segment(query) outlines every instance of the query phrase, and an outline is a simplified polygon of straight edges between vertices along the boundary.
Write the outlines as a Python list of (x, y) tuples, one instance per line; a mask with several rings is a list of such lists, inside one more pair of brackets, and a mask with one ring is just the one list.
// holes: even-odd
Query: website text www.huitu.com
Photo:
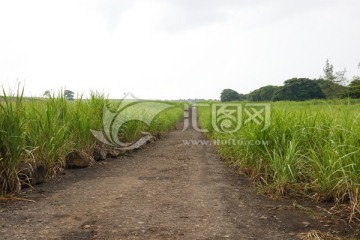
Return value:
[(253, 140), (233, 139), (222, 140), (222, 139), (207, 140), (199, 139), (201, 140), (195, 139), (189, 139), (187, 140), (183, 140), (183, 144), (186, 145), (213, 145), (217, 146), (226, 145), (231, 145), (235, 146), (242, 145), (265, 145), (263, 146), (269, 145), (270, 141), (268, 140)]

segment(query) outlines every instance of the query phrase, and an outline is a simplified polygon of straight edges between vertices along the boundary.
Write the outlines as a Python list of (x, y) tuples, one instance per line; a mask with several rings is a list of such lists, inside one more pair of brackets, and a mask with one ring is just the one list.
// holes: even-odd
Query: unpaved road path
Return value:
[(170, 133), (160, 140), (149, 145), (144, 149), (116, 159), (105, 161), (102, 165), (79, 170), (67, 170), (65, 176), (60, 181), (50, 181), (21, 195), (36, 202), (13, 202), (0, 204), (0, 239), (172, 239), (297, 239), (298, 232), (306, 232), (317, 224), (304, 213), (286, 207), (288, 203), (272, 200), (256, 194), (254, 187), (248, 180), (235, 174), (217, 155), (213, 146), (189, 145), (183, 144), (183, 140), (200, 140), (206, 138), (191, 128), (184, 132), (177, 130)]

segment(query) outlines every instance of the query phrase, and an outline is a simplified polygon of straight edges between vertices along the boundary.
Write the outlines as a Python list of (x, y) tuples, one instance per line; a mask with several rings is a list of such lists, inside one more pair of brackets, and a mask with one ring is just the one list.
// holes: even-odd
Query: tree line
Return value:
[[(64, 99), (70, 100), (74, 100), (75, 98), (75, 93), (73, 91), (69, 90), (65, 90), (60, 94), (62, 95), (66, 98)], [(43, 97), (45, 97), (49, 98), (53, 96), (53, 95), (50, 90), (46, 90), (43, 94)]]
[[(262, 87), (253, 91), (248, 94), (241, 94), (231, 89), (224, 89), (221, 94), (221, 101), (223, 102), (239, 100), (260, 101), (283, 101), (287, 100), (292, 101), (303, 101), (313, 99), (325, 99), (344, 98), (348, 97), (353, 98), (360, 98), (360, 76), (354, 76), (350, 82), (345, 76), (346, 69), (335, 72), (332, 63), (331, 65), (327, 59), (324, 69), (323, 67), (324, 75), (317, 79), (301, 78), (294, 78), (286, 80), (283, 86), (276, 86), (270, 85)], [(358, 66), (360, 69), (360, 62)]]

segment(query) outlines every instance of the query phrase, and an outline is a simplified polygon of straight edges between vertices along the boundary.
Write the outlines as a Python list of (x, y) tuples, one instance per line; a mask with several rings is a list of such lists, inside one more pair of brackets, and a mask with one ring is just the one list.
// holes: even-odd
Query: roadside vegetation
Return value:
[[(308, 196), (318, 201), (349, 204), (349, 221), (356, 219), (360, 222), (360, 103), (360, 76), (353, 76), (351, 81), (345, 77), (346, 69), (335, 72), (332, 64), (327, 60), (323, 69), (323, 75), (319, 79), (295, 78), (286, 80), (283, 86), (265, 86), (246, 94), (240, 94), (230, 89), (224, 89), (221, 94), (221, 102), (242, 101), (243, 110), (248, 110), (245, 105), (254, 103), (271, 105), (270, 125), (266, 130), (260, 123), (262, 119), (252, 119), (238, 131), (233, 133), (218, 133), (211, 122), (212, 114), (216, 114), (209, 108), (203, 107), (199, 109), (200, 123), (203, 127), (211, 130), (208, 134), (210, 138), (224, 144), (218, 144), (218, 150), (228, 161), (260, 184), (263, 190), (275, 195), (297, 195)], [(231, 113), (226, 116), (233, 122), (228, 122), (230, 129), (236, 118), (235, 114)], [(242, 123), (246, 123), (246, 119), (249, 118), (249, 112), (242, 111)], [(236, 144), (225, 144), (235, 140)], [(248, 144), (257, 142), (262, 144)]]
[[(91, 155), (95, 147), (109, 148), (95, 138), (90, 130), (103, 130), (103, 112), (104, 106), (111, 111), (116, 111), (121, 101), (108, 100), (103, 94), (91, 93), (90, 99), (83, 99), (69, 100), (69, 92), (52, 95), (49, 92), (45, 98), (24, 98), (22, 89), (18, 89), (17, 93), (8, 95), (4, 90), (0, 97), (0, 195), (19, 191), (22, 184), (19, 177), (20, 168), (25, 163), (32, 163), (32, 166), (39, 164), (45, 166), (47, 179), (62, 171), (66, 166), (65, 158), (68, 153), (75, 150)], [(129, 143), (135, 141), (145, 132), (157, 136), (174, 128), (183, 116), (182, 104), (176, 103), (170, 103), (173, 107), (160, 112), (148, 126), (140, 121), (128, 121), (117, 133), (120, 140)], [(152, 106), (151, 102), (146, 105), (147, 109), (137, 113), (144, 117), (152, 112)], [(117, 149), (116, 145), (111, 147)]]
[[(308, 196), (318, 201), (322, 201), (338, 203), (347, 203), (349, 207), (349, 220), (353, 220), (360, 216), (360, 117), (360, 100), (312, 100), (303, 102), (294, 102), (284, 101), (271, 104), (271, 122), (269, 127), (263, 131), (263, 124), (258, 125), (253, 120), (247, 124), (243, 124), (239, 131), (232, 133), (220, 133), (215, 131), (211, 119), (211, 107), (199, 107), (199, 114), (200, 125), (209, 131), (208, 135), (212, 140), (220, 142), (217, 146), (219, 153), (233, 165), (258, 182), (264, 191), (276, 195), (297, 195)], [(243, 123), (250, 117), (243, 112)]]

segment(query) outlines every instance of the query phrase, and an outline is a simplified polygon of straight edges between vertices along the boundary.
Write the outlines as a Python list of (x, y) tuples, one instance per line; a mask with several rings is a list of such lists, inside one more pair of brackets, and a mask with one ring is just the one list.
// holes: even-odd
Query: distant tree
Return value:
[(326, 62), (324, 69), (323, 67), (324, 75), (323, 79), (329, 81), (334, 82), (336, 78), (334, 74), (333, 65), (329, 63), (329, 59), (327, 59)]
[(68, 100), (74, 100), (74, 92), (70, 90), (65, 90), (64, 93), (64, 97)]
[(265, 86), (253, 91), (252, 92), (248, 94), (248, 100), (253, 101), (272, 101), (274, 97), (277, 92), (282, 87), (269, 85), (267, 86)]
[(231, 89), (224, 89), (221, 93), (220, 100), (221, 98), (221, 102), (226, 102), (240, 100), (245, 96), (243, 94), (242, 97), (239, 93)]
[(239, 99), (237, 99), (241, 101), (242, 100), (246, 100), (247, 99), (247, 95), (245, 94), (241, 94), (240, 92), (239, 97)]
[(349, 85), (349, 96), (352, 98), (360, 98), (360, 78), (356, 78), (354, 79), (353, 79)]
[(289, 88), (287, 87), (282, 86), (274, 93), (273, 100), (274, 101), (278, 101), (293, 100), (291, 96), (291, 93)]
[(46, 97), (50, 98), (51, 97), (51, 93), (50, 90), (46, 90), (43, 94), (44, 97)]
[(348, 89), (348, 87), (329, 81), (322, 79), (320, 79), (316, 80), (322, 91), (327, 99), (338, 98), (346, 97)]
[[(352, 82), (353, 81), (359, 79), (360, 79), (360, 76), (353, 76)], [(358, 65), (358, 69), (360, 69), (360, 62)]]
[(312, 99), (319, 99), (326, 98), (317, 82), (313, 80), (305, 78), (294, 78), (292, 79), (286, 80), (283, 87), (282, 87), (276, 92), (274, 96), (274, 100), (278, 101), (283, 100), (302, 101)]
[(348, 80), (345, 76), (345, 75), (347, 71), (345, 67), (343, 71), (337, 71), (335, 74), (335, 79), (334, 83), (344, 86), (346, 86), (348, 84)]
[(335, 98), (339, 97), (343, 95), (343, 89), (338, 86), (340, 85), (345, 86), (349, 83), (346, 77), (345, 78), (346, 71), (345, 67), (343, 71), (338, 71), (334, 73), (334, 69), (332, 64), (330, 64), (328, 58), (323, 69), (324, 73), (324, 76), (320, 79), (322, 79), (330, 82), (334, 84), (327, 83), (329, 84), (323, 84), (323, 87), (326, 87), (326, 92), (327, 98)]

